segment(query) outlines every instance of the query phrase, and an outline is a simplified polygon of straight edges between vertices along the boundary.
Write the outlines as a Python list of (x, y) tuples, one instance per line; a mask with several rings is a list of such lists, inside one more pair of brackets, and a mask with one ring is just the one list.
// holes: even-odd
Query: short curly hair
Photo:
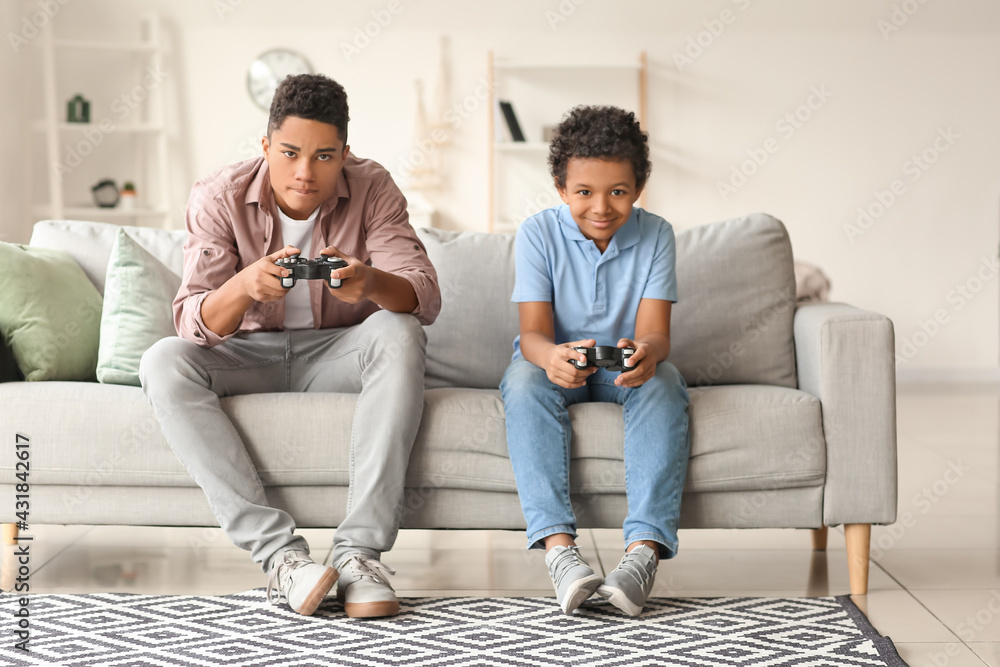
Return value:
[(349, 115), (346, 91), (339, 83), (322, 74), (288, 75), (279, 85), (273, 96), (267, 128), (267, 135), (269, 140), (273, 131), (280, 128), (286, 118), (290, 116), (327, 123), (335, 126), (346, 146)]
[(567, 166), (571, 158), (595, 158), (625, 160), (631, 163), (635, 177), (637, 192), (645, 186), (651, 171), (647, 133), (642, 131), (634, 113), (612, 106), (577, 106), (569, 111), (562, 119), (551, 142), (548, 160), (551, 174), (560, 190), (566, 188)]

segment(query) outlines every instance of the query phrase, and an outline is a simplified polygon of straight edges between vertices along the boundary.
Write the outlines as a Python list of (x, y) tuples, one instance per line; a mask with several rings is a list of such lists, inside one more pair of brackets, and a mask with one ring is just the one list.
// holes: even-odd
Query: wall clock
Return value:
[(275, 91), (282, 80), (289, 75), (313, 73), (309, 63), (303, 56), (289, 49), (278, 48), (267, 51), (256, 58), (249, 67), (247, 78), (248, 92), (255, 103), (261, 108), (268, 111)]

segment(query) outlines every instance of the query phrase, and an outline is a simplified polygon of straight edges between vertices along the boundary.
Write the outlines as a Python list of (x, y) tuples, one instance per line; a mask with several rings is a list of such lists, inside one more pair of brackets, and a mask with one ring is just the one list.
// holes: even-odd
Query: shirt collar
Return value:
[(320, 217), (327, 215), (333, 210), (341, 198), (350, 199), (350, 187), (345, 175), (345, 169), (341, 168), (337, 182), (332, 196), (322, 203), (320, 209)]
[(263, 157), (259, 157), (260, 165), (250, 182), (246, 191), (245, 200), (247, 204), (257, 204), (259, 208), (264, 209), (269, 205), (273, 198), (270, 185), (269, 170), (267, 161)]
[[(639, 230), (637, 218), (639, 209), (633, 207), (632, 211), (628, 220), (613, 236), (607, 250), (614, 248), (619, 251), (637, 244), (639, 240)], [(583, 233), (574, 219), (567, 204), (562, 204), (558, 212), (558, 219), (562, 223), (565, 235), (569, 240), (581, 242), (592, 242)]]

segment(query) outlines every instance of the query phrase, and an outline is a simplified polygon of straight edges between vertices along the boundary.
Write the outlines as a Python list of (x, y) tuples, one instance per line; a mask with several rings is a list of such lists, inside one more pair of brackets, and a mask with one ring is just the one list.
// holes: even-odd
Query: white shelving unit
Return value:
[[(520, 123), (528, 141), (519, 142), (498, 140), (500, 127), (507, 125), (498, 110), (498, 99), (507, 99), (508, 83), (515, 80), (528, 80), (541, 77), (564, 76), (568, 79), (581, 77), (607, 81), (631, 80), (634, 84), (635, 95), (634, 106), (628, 105), (635, 112), (641, 124), (645, 126), (647, 101), (648, 64), (645, 52), (641, 52), (636, 62), (575, 63), (544, 63), (497, 59), (492, 51), (488, 52), (487, 76), (490, 93), (489, 118), (489, 185), (488, 210), (489, 232), (513, 231), (514, 223), (502, 222), (498, 202), (500, 196), (499, 173), (510, 168), (509, 158), (526, 158), (545, 166), (549, 144), (541, 140), (540, 127)], [(509, 100), (514, 104), (515, 113), (522, 119), (527, 116), (518, 112), (528, 109), (540, 100), (527, 97)], [(595, 99), (587, 89), (588, 95), (583, 95), (571, 104), (613, 103), (606, 100)], [(554, 125), (570, 107), (545, 110)], [(563, 85), (565, 94), (573, 95), (573, 82)], [(644, 206), (645, 196), (643, 192), (639, 203)], [(498, 87), (504, 92), (497, 94)]]
[[(33, 217), (74, 218), (132, 224), (151, 224), (165, 228), (171, 228), (170, 190), (165, 95), (161, 85), (141, 87), (143, 76), (163, 72), (164, 60), (160, 21), (156, 14), (147, 14), (140, 23), (136, 42), (127, 42), (63, 39), (54, 36), (52, 26), (41, 32), (41, 69), (44, 111), (42, 119), (29, 125), (30, 132), (44, 136), (47, 173), (47, 199), (31, 202), (30, 209)], [(140, 90), (142, 100), (128, 99), (135, 104), (122, 120), (101, 116), (92, 108), (89, 123), (64, 122), (67, 98), (60, 94), (59, 68), (66, 59), (82, 59), (98, 57), (115, 60), (114, 70), (99, 74), (95, 67), (94, 82), (121, 81), (123, 91)], [(94, 135), (101, 139), (87, 150), (112, 150), (116, 161), (130, 165), (127, 174), (117, 184), (119, 188), (127, 181), (135, 182), (138, 194), (135, 206), (127, 210), (121, 207), (109, 208), (80, 204), (89, 200), (90, 193), (78, 185), (68, 194), (63, 159), (73, 147), (86, 146)], [(106, 175), (101, 173), (88, 174), (94, 184)], [(80, 155), (82, 169), (88, 156)]]

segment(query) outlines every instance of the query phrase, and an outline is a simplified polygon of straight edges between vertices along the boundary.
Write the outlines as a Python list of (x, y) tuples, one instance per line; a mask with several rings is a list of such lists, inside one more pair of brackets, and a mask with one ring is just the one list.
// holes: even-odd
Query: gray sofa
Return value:
[[(763, 213), (677, 232), (677, 271), (680, 299), (673, 309), (671, 359), (689, 383), (692, 449), (682, 511), (682, 527), (733, 528), (846, 526), (852, 594), (867, 592), (869, 525), (892, 523), (896, 510), (896, 459), (893, 323), (883, 316), (841, 304), (796, 305), (791, 244), (781, 222)], [(524, 529), (506, 446), (503, 406), (497, 389), (517, 330), (517, 308), (509, 302), (513, 280), (513, 236), (418, 229), (441, 278), (442, 311), (429, 328), (425, 410), (409, 468), (404, 527)], [(23, 382), (2, 362), (7, 374), (0, 386), (0, 432), (11, 440), (17, 432), (31, 437), (31, 519), (32, 523), (216, 526), (205, 499), (167, 445), (140, 388), (91, 382)], [(223, 404), (244, 437), (273, 503), (289, 510), (302, 527), (335, 527), (343, 515), (347, 491), (347, 441), (356, 399), (342, 394), (268, 394), (226, 398)], [(572, 484), (580, 526), (619, 528), (626, 510), (623, 476), (621, 408), (607, 404), (584, 404), (571, 407), (573, 430)], [(117, 226), (91, 222), (42, 221), (34, 227), (31, 245), (67, 249), (100, 292)], [(129, 227), (129, 235), (171, 270), (180, 275), (183, 232)], [(0, 522), (15, 522), (15, 458), (0, 456)]]

